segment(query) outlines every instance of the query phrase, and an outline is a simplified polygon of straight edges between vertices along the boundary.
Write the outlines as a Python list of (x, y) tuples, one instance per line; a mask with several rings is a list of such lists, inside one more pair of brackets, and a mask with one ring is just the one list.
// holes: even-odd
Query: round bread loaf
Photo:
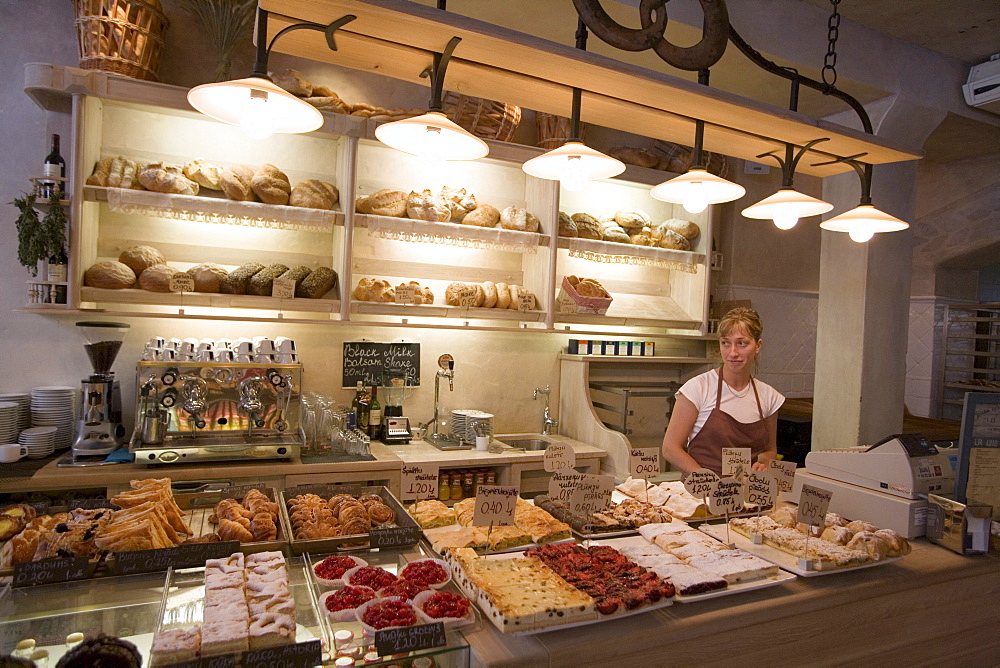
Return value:
[(476, 294), (475, 299), (475, 307), (483, 307), (485, 303), (486, 295), (484, 287), (480, 284), (474, 284)]
[(350, 114), (350, 106), (337, 95), (319, 96), (305, 98), (305, 101), (312, 105), (322, 112), (346, 114)]
[(497, 301), (494, 307), (501, 309), (507, 309), (511, 301), (511, 294), (508, 284), (501, 282), (496, 283), (497, 297)]
[(486, 308), (492, 308), (496, 306), (497, 300), (497, 288), (495, 283), (491, 281), (485, 281), (482, 285), (484, 292), (484, 301), (481, 305)]
[(222, 280), (227, 277), (229, 272), (223, 267), (214, 263), (201, 263), (190, 268), (185, 272), (194, 278), (196, 292), (215, 293), (220, 292)]
[(284, 205), (288, 203), (291, 190), (291, 186), (288, 177), (275, 166), (271, 164), (264, 164), (255, 171), (250, 183), (251, 187), (258, 198), (265, 203), (275, 205)]
[(648, 246), (655, 246), (659, 242), (652, 237), (652, 229), (647, 226), (638, 231), (632, 230), (629, 235), (630, 241), (633, 245)]
[(657, 245), (662, 248), (672, 249), (686, 251), (690, 251), (690, 242), (684, 237), (671, 229), (660, 226), (662, 236)]
[(615, 211), (614, 220), (623, 228), (630, 231), (640, 229), (651, 224), (651, 220), (649, 215), (641, 209), (633, 208), (626, 208)]
[(136, 275), (130, 267), (121, 262), (115, 261), (99, 261), (85, 271), (84, 282), (85, 286), (108, 289), (124, 289), (131, 288), (136, 282)]
[(460, 296), (470, 287), (468, 284), (461, 282), (452, 282), (447, 286), (445, 294), (445, 305), (460, 306)]
[(330, 210), (339, 202), (339, 191), (333, 184), (315, 179), (309, 179), (295, 185), (290, 194), (288, 204), (292, 206)]
[(251, 187), (251, 181), (254, 175), (254, 169), (246, 165), (236, 165), (231, 167), (227, 167), (223, 169), (220, 175), (220, 185), (227, 198), (238, 201), (254, 201), (255, 197), (253, 189)]
[(395, 302), (395, 289), (387, 280), (376, 280), (373, 289), (373, 301), (385, 303)]
[(140, 276), (144, 270), (151, 266), (159, 264), (165, 264), (166, 260), (162, 253), (156, 249), (150, 246), (140, 245), (136, 245), (127, 248), (121, 252), (118, 258), (120, 262), (129, 266), (136, 276)]
[(609, 155), (616, 158), (624, 163), (649, 168), (655, 168), (658, 163), (658, 158), (651, 150), (633, 147), (616, 147), (609, 150)]
[(578, 237), (578, 232), (577, 225), (568, 214), (561, 211), (560, 210), (558, 220), (558, 235), (565, 237)]
[(600, 224), (594, 217), (586, 213), (574, 213), (571, 217), (572, 221), (576, 223), (579, 238), (600, 240), (602, 236)]
[(166, 166), (162, 163), (152, 163), (143, 168), (139, 173), (138, 178), (141, 185), (148, 190), (155, 192), (171, 194), (198, 195), (200, 185), (184, 176), (180, 167), (172, 166)]
[(183, 169), (183, 173), (185, 177), (195, 182), (201, 187), (217, 191), (222, 190), (220, 179), (220, 169), (216, 166), (200, 158), (196, 159), (186, 164)]
[(464, 216), (462, 220), (462, 224), (472, 225), (481, 227), (492, 228), (500, 221), (500, 211), (491, 205), (483, 203), (479, 203), (475, 209)]
[(700, 232), (699, 226), (693, 222), (681, 219), (667, 219), (660, 225), (682, 236), (689, 241), (693, 240), (699, 236)]
[(434, 295), (432, 291), (429, 287), (425, 286), (421, 288), (420, 292), (422, 299), (422, 304), (434, 304)]
[(362, 301), (373, 301), (375, 296), (374, 287), (376, 282), (375, 279), (365, 277), (360, 279), (353, 293), (354, 299)]
[(625, 231), (620, 225), (613, 221), (609, 221), (601, 224), (601, 240), (622, 243), (630, 243), (629, 235)]
[(408, 196), (406, 192), (390, 189), (383, 189), (369, 196), (358, 199), (356, 203), (356, 209), (358, 213), (399, 217), (405, 217), (407, 210), (406, 204)]
[(419, 192), (411, 191), (407, 197), (406, 206), (407, 216), (412, 219), (434, 222), (447, 222), (451, 220), (452, 211), (447, 201), (440, 197), (433, 195), (429, 189)]
[(139, 277), (139, 284), (142, 289), (154, 292), (170, 292), (170, 280), (175, 274), (180, 273), (176, 269), (165, 264), (157, 264), (145, 269)]
[(504, 209), (500, 214), (500, 220), (502, 228), (512, 230), (532, 232), (537, 232), (539, 227), (539, 222), (538, 218), (526, 210), (517, 207), (509, 206)]
[(515, 284), (510, 284), (508, 287), (510, 298), (507, 308), (513, 310), (518, 310), (519, 306), (519, 298), (522, 293), (523, 288)]
[(466, 215), (477, 208), (477, 202), (475, 196), (464, 189), (465, 188), (453, 189), (446, 186), (441, 189), (440, 197), (447, 203), (451, 211), (451, 222), (461, 222)]

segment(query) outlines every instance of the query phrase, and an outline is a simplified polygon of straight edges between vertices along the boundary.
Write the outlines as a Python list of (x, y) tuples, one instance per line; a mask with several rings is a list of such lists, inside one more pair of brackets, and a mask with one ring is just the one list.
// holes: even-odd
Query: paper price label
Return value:
[(774, 474), (777, 482), (778, 492), (783, 494), (792, 492), (793, 488), (797, 464), (796, 462), (776, 460), (769, 461), (769, 471)]
[(575, 452), (569, 444), (562, 442), (551, 442), (545, 451), (543, 463), (544, 471), (552, 473), (572, 470), (575, 466)]
[(473, 288), (467, 288), (458, 292), (457, 299), (459, 305), (463, 307), (475, 307), (477, 303), (477, 291)]
[(722, 450), (722, 473), (723, 477), (728, 477), (741, 478), (751, 470), (751, 448), (723, 448)]
[(439, 466), (430, 464), (407, 464), (402, 467), (401, 489), (400, 500), (405, 501), (411, 501), (431, 499), (436, 499), (438, 495)]
[(604, 511), (611, 504), (611, 497), (614, 486), (614, 477), (610, 475), (604, 475), (584, 474), (583, 478), (575, 488), (570, 499), (570, 506), (573, 513), (585, 515)]
[(400, 304), (419, 304), (423, 301), (417, 294), (417, 288), (413, 285), (407, 284), (398, 286), (395, 290), (395, 303)]
[(296, 283), (294, 279), (287, 279), (275, 278), (273, 281), (271, 297), (286, 299), (294, 298), (295, 294)]
[(636, 447), (631, 447), (629, 451), (629, 473), (635, 478), (647, 479), (659, 473), (659, 457), (660, 451), (659, 447), (648, 447), (644, 448)]
[(777, 480), (774, 474), (769, 471), (751, 471), (747, 479), (746, 492), (746, 501), (761, 508), (773, 507), (777, 496), (778, 486)]
[(576, 488), (587, 474), (574, 472), (564, 473), (555, 472), (550, 478), (548, 490), (548, 494), (551, 499), (569, 503)]
[(518, 310), (523, 311), (528, 311), (534, 309), (535, 305), (535, 298), (533, 294), (528, 293), (526, 294), (519, 294), (518, 299)]
[(832, 496), (832, 492), (804, 484), (801, 491), (797, 514), (798, 522), (813, 526), (824, 526), (826, 516)]
[(705, 499), (711, 489), (713, 484), (719, 480), (719, 476), (709, 469), (703, 468), (691, 472), (683, 481), (685, 489), (693, 496), (700, 499)]
[(742, 509), (744, 497), (744, 484), (742, 478), (722, 478), (713, 484), (705, 498), (710, 513), (717, 515), (730, 514)]
[(195, 284), (194, 277), (183, 273), (177, 273), (170, 277), (168, 285), (170, 292), (193, 292), (195, 289)]
[(473, 522), (473, 526), (514, 526), (514, 515), (519, 491), (517, 486), (480, 485), (477, 489)]

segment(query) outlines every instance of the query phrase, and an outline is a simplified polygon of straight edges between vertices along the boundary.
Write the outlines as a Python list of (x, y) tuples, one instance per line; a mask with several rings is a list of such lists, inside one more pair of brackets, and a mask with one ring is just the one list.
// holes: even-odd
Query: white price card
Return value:
[(728, 448), (724, 447), (722, 450), (722, 477), (730, 477), (741, 478), (747, 474), (751, 469), (751, 448)]
[(802, 488), (798, 507), (797, 518), (798, 522), (813, 526), (824, 526), (826, 516), (832, 496), (832, 492), (804, 484)]
[(746, 501), (761, 508), (766, 508), (774, 506), (778, 488), (777, 480), (774, 474), (769, 471), (751, 471), (748, 476), (746, 483)]
[(410, 284), (396, 286), (395, 293), (395, 303), (400, 304), (418, 304), (422, 303), (422, 300), (418, 294), (417, 290), (417, 286)]
[(570, 471), (574, 469), (575, 465), (575, 452), (571, 446), (564, 442), (551, 442), (544, 452), (544, 458), (543, 463), (544, 471), (552, 473), (557, 472)]
[(797, 463), (792, 461), (772, 460), (769, 463), (769, 471), (774, 473), (778, 487), (778, 492), (782, 494), (790, 494), (793, 489)]
[(169, 290), (172, 292), (193, 292), (195, 289), (195, 284), (194, 277), (182, 272), (178, 272), (169, 278)]
[(473, 525), (481, 527), (498, 526), (514, 526), (515, 509), (519, 493), (518, 486), (479, 485), (476, 492)]
[(646, 447), (638, 447), (632, 446), (629, 450), (629, 472), (632, 477), (648, 480), (651, 477), (656, 475), (660, 472), (659, 467), (660, 446)]
[(683, 483), (686, 491), (695, 497), (700, 499), (704, 499), (715, 482), (719, 480), (719, 476), (709, 469), (705, 468), (693, 470), (684, 480)]
[(742, 478), (721, 478), (713, 484), (705, 498), (710, 512), (715, 515), (730, 514), (742, 510), (744, 499), (745, 490)]
[(405, 501), (412, 501), (432, 499), (438, 498), (439, 465), (424, 463), (422, 464), (404, 464), (402, 468), (400, 500)]
[(521, 292), (518, 297), (518, 310), (523, 311), (528, 311), (534, 309), (535, 305), (535, 298), (533, 294), (529, 293), (525, 293)]
[(584, 474), (583, 478), (575, 488), (570, 500), (570, 506), (573, 513), (587, 516), (596, 512), (601, 512), (607, 509), (611, 502), (611, 497), (615, 482), (613, 476), (607, 475)]
[(289, 279), (275, 278), (273, 281), (271, 296), (275, 298), (286, 299), (294, 298), (295, 294), (296, 283), (294, 279)]
[(566, 473), (554, 472), (549, 481), (548, 491), (548, 495), (551, 499), (569, 503), (576, 488), (587, 474), (571, 471)]
[(477, 291), (473, 288), (467, 288), (458, 292), (457, 299), (459, 306), (466, 307), (475, 307), (477, 304)]

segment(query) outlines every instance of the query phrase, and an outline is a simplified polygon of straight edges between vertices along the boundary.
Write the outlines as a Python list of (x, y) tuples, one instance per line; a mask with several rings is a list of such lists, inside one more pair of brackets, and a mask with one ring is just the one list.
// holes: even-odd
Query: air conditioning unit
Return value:
[(995, 54), (989, 61), (973, 66), (970, 71), (967, 82), (963, 87), (964, 98), (967, 104), (995, 114), (1000, 115), (1000, 54)]

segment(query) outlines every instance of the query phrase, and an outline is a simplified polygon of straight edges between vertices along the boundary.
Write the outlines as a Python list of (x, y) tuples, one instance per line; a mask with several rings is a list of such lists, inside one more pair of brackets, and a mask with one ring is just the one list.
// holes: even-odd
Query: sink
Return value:
[(543, 451), (550, 445), (550, 441), (540, 437), (524, 437), (518, 438), (501, 436), (496, 439), (508, 447), (515, 449), (519, 449), (527, 451)]

